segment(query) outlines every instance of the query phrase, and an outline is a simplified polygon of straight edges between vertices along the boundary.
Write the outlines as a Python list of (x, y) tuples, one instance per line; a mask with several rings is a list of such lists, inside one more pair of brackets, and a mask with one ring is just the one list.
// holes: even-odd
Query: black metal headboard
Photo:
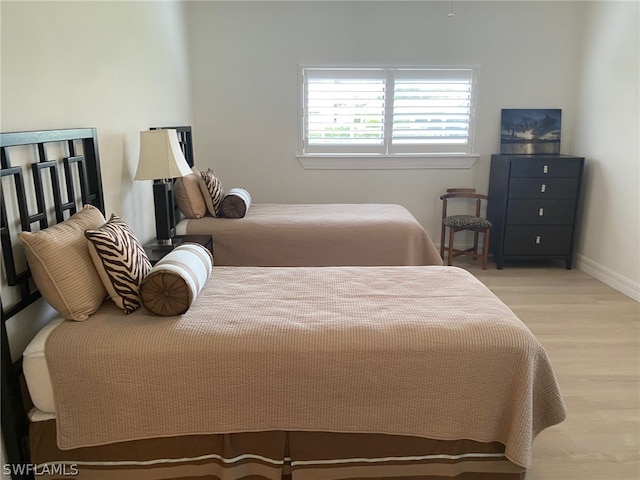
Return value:
[[(73, 214), (85, 204), (92, 204), (105, 213), (96, 128), (73, 129), (6, 133), (0, 133), (1, 159), (0, 179), (2, 183), (0, 221), (0, 236), (6, 285), (3, 285), (1, 299), (1, 348), (2, 362), (1, 423), (8, 464), (28, 464), (29, 460), (27, 443), (28, 431), (20, 380), (22, 361), (13, 362), (7, 333), (6, 322), (41, 297), (32, 281), (22, 249), (18, 248), (16, 234), (20, 231), (31, 231), (34, 224), (40, 229), (61, 222)], [(28, 476), (14, 475), (14, 478), (28, 478)], [(21, 161), (11, 162), (15, 155)]]

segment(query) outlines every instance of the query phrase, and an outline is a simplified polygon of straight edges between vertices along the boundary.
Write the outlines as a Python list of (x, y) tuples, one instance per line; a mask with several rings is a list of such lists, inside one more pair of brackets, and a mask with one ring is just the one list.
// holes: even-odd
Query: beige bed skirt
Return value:
[(504, 454), (504, 446), (499, 443), (481, 443), (468, 440), (444, 441), (405, 436), (274, 431), (217, 435), (199, 435), (131, 441), (97, 447), (59, 450), (56, 445), (56, 429), (55, 420), (31, 423), (31, 444), (32, 458), (41, 479), (65, 478), (65, 474), (71, 478), (97, 480), (149, 480), (188, 479), (233, 480), (237, 479), (274, 480), (425, 479), (434, 480), (523, 480), (526, 469), (509, 461)]

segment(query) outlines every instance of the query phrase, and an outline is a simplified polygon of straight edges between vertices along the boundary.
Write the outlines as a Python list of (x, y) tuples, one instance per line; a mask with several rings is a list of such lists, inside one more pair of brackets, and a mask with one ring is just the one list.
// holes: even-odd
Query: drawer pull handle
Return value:
[(548, 173), (548, 166), (546, 165), (544, 165), (543, 169), (543, 173), (546, 174)]
[(541, 238), (540, 236), (536, 236), (535, 242), (536, 244), (540, 244), (541, 242)]
[(544, 214), (544, 208), (539, 208), (539, 215), (541, 218)]
[(541, 193), (545, 193), (546, 191), (546, 184), (542, 184), (541, 187), (540, 191)]

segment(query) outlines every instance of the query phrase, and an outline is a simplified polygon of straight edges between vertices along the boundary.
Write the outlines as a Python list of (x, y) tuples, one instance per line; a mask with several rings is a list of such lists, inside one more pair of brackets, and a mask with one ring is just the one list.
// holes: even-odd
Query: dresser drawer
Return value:
[(563, 159), (547, 158), (544, 157), (539, 159), (529, 158), (512, 160), (511, 165), (511, 177), (579, 177), (580, 171), (582, 160), (578, 158)]
[(511, 225), (506, 227), (505, 232), (503, 254), (514, 256), (534, 256), (559, 255), (557, 256), (569, 255), (571, 251), (572, 234), (573, 226), (569, 225), (545, 225), (537, 226)]
[(575, 204), (575, 199), (543, 199), (539, 200), (529, 199), (514, 199), (510, 202), (507, 214), (507, 224), (533, 224), (537, 225), (548, 224), (561, 224), (572, 225), (574, 220)]
[(575, 198), (577, 194), (579, 181), (578, 177), (572, 178), (534, 178), (521, 177), (517, 178), (510, 178), (508, 198)]

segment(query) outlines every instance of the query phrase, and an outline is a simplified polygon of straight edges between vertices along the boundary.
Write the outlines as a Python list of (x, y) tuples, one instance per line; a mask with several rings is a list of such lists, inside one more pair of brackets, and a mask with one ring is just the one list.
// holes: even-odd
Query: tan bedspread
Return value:
[(126, 316), (109, 302), (86, 322), (64, 322), (49, 335), (45, 350), (51, 373), (58, 420), (58, 444), (63, 449), (142, 438), (189, 434), (273, 430), (381, 433), (505, 443), (507, 458), (520, 465), (529, 466), (534, 436), (543, 429), (564, 420), (565, 410), (547, 354), (531, 332), (502, 302), (468, 272), (455, 267), (401, 267), (253, 268), (217, 267), (190, 310), (181, 317), (153, 317), (140, 310)]
[(244, 218), (216, 218), (208, 216), (198, 219), (184, 220), (178, 229), (188, 234), (211, 234), (214, 238), (215, 265), (254, 266), (348, 266), (411, 265), (442, 265), (442, 260), (430, 237), (409, 211), (400, 205), (388, 204), (271, 204), (253, 204)]

